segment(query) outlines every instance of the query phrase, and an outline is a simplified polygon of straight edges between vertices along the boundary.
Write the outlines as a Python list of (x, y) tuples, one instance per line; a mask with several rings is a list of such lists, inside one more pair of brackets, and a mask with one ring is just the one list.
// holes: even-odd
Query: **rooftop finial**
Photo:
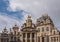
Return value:
[(46, 13), (41, 16), (48, 16), (48, 14)]
[(7, 29), (5, 28), (7, 27), (5, 27), (2, 32), (4, 33), (8, 33)]
[(29, 15), (28, 14), (27, 19), (31, 19), (31, 16)]
[(7, 30), (5, 26), (4, 30)]
[(17, 24), (14, 25), (17, 26)]
[(17, 22), (15, 22), (14, 27), (18, 26), (17, 25)]

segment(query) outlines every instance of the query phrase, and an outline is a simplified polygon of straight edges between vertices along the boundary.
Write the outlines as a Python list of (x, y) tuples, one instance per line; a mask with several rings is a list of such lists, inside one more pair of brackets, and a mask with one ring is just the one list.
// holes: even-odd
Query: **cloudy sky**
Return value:
[(0, 0), (0, 32), (3, 28), (7, 27), (7, 29), (11, 28), (11, 27), (15, 25), (13, 24), (17, 24), (19, 27), (25, 22), (26, 18), (26, 17), (28, 14), (32, 16), (33, 22), (37, 22), (36, 21), (37, 18), (42, 16), (42, 14), (48, 14), (50, 16), (54, 23), (57, 28), (60, 29), (60, 0)]

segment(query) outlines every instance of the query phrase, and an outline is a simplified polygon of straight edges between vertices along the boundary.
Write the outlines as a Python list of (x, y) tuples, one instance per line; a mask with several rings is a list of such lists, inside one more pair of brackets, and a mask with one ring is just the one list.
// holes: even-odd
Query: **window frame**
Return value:
[(42, 32), (44, 32), (44, 27), (42, 27)]
[(46, 31), (49, 31), (49, 27), (46, 27)]

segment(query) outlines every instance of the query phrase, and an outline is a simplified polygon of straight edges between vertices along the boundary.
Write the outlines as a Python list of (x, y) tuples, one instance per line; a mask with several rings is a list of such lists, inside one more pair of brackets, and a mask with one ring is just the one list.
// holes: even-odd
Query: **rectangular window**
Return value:
[(49, 28), (47, 26), (46, 31), (49, 31)]
[(32, 42), (34, 42), (34, 39), (32, 39)]
[(51, 27), (50, 32), (52, 32), (52, 28)]
[(30, 38), (30, 33), (27, 33), (27, 38)]
[(53, 41), (53, 38), (51, 36), (51, 41)]
[(38, 28), (39, 33), (40, 32), (40, 28)]
[(54, 42), (56, 42), (57, 38), (56, 40), (56, 37), (51, 37), (51, 41)]
[(38, 42), (40, 42), (40, 37), (38, 37)]
[(3, 42), (3, 39), (1, 39), (1, 42)]
[(23, 39), (23, 42), (25, 42), (25, 39)]
[(9, 39), (7, 37), (7, 42), (9, 42)]
[(23, 38), (25, 38), (25, 33), (23, 33)]
[(54, 37), (54, 42), (56, 42), (56, 37)]
[(14, 32), (15, 34), (16, 36), (16, 31)]
[(58, 38), (57, 36), (57, 40), (58, 42)]
[(30, 42), (29, 38), (27, 41), (28, 42)]
[(16, 37), (14, 37), (14, 41), (16, 41)]
[(13, 37), (11, 37), (11, 40), (13, 40)]
[(54, 30), (54, 34), (55, 36), (55, 32)]
[(32, 38), (34, 38), (34, 33), (32, 33)]
[(42, 32), (44, 32), (44, 28), (42, 28)]
[(49, 42), (49, 36), (47, 36), (47, 42)]
[(44, 37), (42, 37), (42, 42), (44, 42)]

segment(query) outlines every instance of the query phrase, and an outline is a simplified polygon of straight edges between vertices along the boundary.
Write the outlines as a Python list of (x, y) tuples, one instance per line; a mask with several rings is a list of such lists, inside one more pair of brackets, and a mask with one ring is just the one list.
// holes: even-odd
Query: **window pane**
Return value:
[(34, 33), (32, 33), (32, 38), (34, 38)]
[(46, 31), (49, 31), (49, 28), (47, 26)]
[(39, 33), (40, 32), (40, 28), (38, 28)]
[(47, 42), (49, 42), (49, 36), (47, 36)]
[(34, 39), (32, 39), (32, 42), (34, 42)]
[(42, 28), (42, 32), (44, 32), (44, 28)]
[(27, 33), (27, 38), (30, 38), (30, 33)]
[(29, 38), (27, 41), (28, 42), (30, 42)]
[(38, 42), (40, 42), (40, 37), (38, 37)]
[(16, 37), (14, 37), (15, 42), (16, 41)]
[(54, 34), (55, 36), (55, 32), (54, 30)]
[(24, 38), (23, 41), (24, 42), (25, 42)]
[(25, 38), (25, 33), (23, 33), (23, 38)]
[(58, 38), (57, 36), (57, 40), (58, 42)]

